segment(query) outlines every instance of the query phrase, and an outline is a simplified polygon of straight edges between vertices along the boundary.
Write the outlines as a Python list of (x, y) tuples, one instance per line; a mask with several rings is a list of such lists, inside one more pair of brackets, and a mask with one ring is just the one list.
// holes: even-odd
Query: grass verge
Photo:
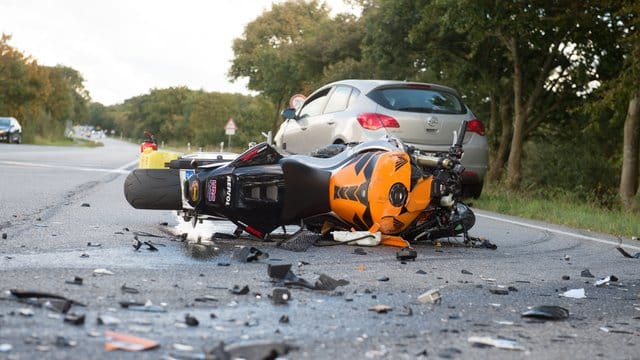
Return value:
[(547, 197), (521, 192), (511, 191), (495, 185), (485, 185), (481, 197), (472, 201), (474, 207), (499, 213), (533, 219), (561, 225), (620, 236), (625, 238), (640, 237), (640, 215), (636, 213), (631, 213), (620, 210), (610, 210), (576, 200), (573, 195), (554, 192), (552, 196)]

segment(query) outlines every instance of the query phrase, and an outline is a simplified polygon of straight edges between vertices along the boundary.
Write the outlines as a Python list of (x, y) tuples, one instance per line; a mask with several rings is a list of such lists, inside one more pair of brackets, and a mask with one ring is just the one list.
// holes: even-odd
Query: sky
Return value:
[[(0, 32), (11, 35), (10, 46), (35, 59), (39, 64), (48, 66), (63, 65), (79, 71), (85, 80), (84, 85), (89, 92), (92, 100), (107, 105), (121, 103), (128, 98), (148, 93), (151, 89), (184, 86), (196, 90), (249, 94), (245, 78), (232, 83), (227, 76), (233, 57), (232, 44), (234, 39), (242, 36), (245, 25), (272, 8), (273, 0), (110, 0), (102, 1), (80, 0), (0, 0)], [(324, 0), (334, 13), (349, 11), (350, 7), (339, 0)]]

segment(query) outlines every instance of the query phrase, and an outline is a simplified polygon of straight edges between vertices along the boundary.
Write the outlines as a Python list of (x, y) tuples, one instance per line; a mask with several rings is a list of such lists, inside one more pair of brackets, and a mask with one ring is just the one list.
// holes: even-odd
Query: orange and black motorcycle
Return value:
[(268, 143), (262, 143), (254, 146), (231, 161), (184, 157), (170, 162), (167, 169), (136, 169), (125, 180), (125, 196), (133, 207), (143, 209), (173, 209), (181, 211), (186, 220), (208, 218), (230, 220), (241, 230), (261, 239), (266, 239), (273, 230), (285, 225), (301, 225), (307, 229), (322, 234), (328, 234), (333, 231), (359, 231), (380, 232), (383, 244), (405, 246), (410, 242), (464, 234), (467, 240), (467, 231), (475, 224), (475, 217), (471, 209), (461, 201), (461, 175), (464, 169), (460, 162), (463, 153), (462, 144), (466, 128), (466, 121), (461, 126), (448, 153), (437, 156), (422, 154), (391, 137), (346, 147), (335, 156), (323, 158), (299, 155), (284, 156)]

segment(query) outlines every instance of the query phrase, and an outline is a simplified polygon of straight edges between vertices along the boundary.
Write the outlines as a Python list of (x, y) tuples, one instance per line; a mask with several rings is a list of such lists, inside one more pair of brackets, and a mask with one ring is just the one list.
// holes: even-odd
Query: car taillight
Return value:
[(485, 128), (482, 122), (476, 119), (471, 119), (473, 120), (468, 121), (466, 129), (467, 132), (474, 132), (482, 136), (486, 135), (485, 134)]
[(360, 125), (364, 128), (370, 130), (376, 130), (382, 128), (400, 128), (399, 124), (395, 118), (386, 115), (375, 113), (361, 113), (357, 118)]

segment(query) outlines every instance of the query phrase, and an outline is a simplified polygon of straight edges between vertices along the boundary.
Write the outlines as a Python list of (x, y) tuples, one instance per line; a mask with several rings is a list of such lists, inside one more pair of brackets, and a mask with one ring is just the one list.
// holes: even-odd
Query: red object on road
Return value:
[(147, 149), (157, 150), (157, 144), (155, 141), (153, 134), (150, 133), (146, 131), (144, 132), (145, 138), (146, 136), (145, 141), (141, 144), (140, 151), (142, 153)]

